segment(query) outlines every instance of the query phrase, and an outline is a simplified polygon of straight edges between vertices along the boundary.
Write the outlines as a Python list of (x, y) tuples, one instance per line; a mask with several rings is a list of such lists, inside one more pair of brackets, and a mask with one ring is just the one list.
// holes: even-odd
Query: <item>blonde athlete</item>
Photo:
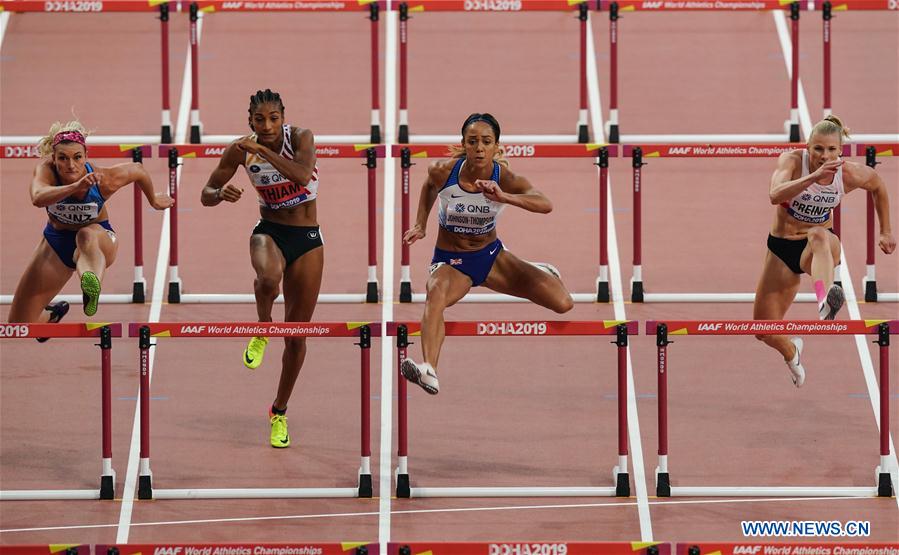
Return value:
[(558, 313), (565, 313), (573, 307), (572, 298), (560, 279), (558, 271), (549, 264), (533, 264), (520, 259), (504, 248), (497, 236), (496, 227), (498, 216), (507, 205), (517, 206), (531, 212), (549, 213), (553, 204), (523, 176), (512, 173), (501, 156), (499, 123), (489, 114), (474, 113), (466, 119), (461, 129), (462, 145), (456, 148), (452, 159), (434, 163), (422, 188), (416, 222), (404, 235), (404, 242), (411, 244), (425, 237), (428, 217), (434, 202), (439, 200), (437, 241), (430, 269), (425, 307), (421, 323), (423, 363), (418, 364), (407, 358), (401, 368), (404, 377), (433, 395), (439, 391), (436, 369), (444, 337), (444, 310), (459, 301), (474, 286), (482, 285), (498, 292), (525, 298)]
[[(841, 159), (843, 140), (849, 134), (838, 117), (831, 115), (815, 125), (810, 135), (807, 148), (782, 154), (772, 178), (769, 191), (770, 202), (777, 206), (773, 225), (768, 238), (768, 251), (756, 292), (753, 317), (760, 320), (781, 320), (792, 303), (799, 288), (801, 274), (806, 273), (812, 277), (820, 319), (833, 320), (844, 303), (844, 292), (834, 281), (834, 267), (839, 264), (841, 253), (840, 239), (832, 232), (832, 210), (838, 206), (843, 196), (856, 189), (863, 189), (872, 193), (880, 227), (879, 247), (886, 254), (892, 253), (897, 245), (890, 226), (888, 194), (884, 182), (871, 167)], [(783, 336), (756, 336), (781, 354), (787, 363), (794, 385), (801, 387), (805, 379), (805, 370), (801, 363), (802, 339)]]
[(78, 272), (83, 298), (83, 310), (88, 317), (97, 312), (102, 280), (106, 269), (114, 262), (117, 250), (116, 235), (108, 221), (108, 210), (104, 203), (118, 190), (132, 183), (140, 187), (153, 209), (162, 210), (173, 206), (173, 199), (163, 193), (155, 194), (150, 176), (140, 163), (122, 163), (108, 168), (95, 166), (88, 161), (87, 132), (79, 121), (64, 123), (56, 122), (51, 126), (48, 135), (42, 138), (38, 146), (42, 159), (35, 168), (30, 190), (31, 200), (34, 206), (46, 209), (48, 218), (42, 237), (17, 286), (8, 317), (10, 322), (59, 322), (69, 309), (65, 301), (50, 303), (74, 273)]

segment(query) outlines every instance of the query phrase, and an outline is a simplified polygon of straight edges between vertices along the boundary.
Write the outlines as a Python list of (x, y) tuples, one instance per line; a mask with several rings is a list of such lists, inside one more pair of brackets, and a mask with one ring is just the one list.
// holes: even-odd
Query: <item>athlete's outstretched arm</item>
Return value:
[(101, 194), (107, 198), (126, 185), (133, 183), (139, 187), (152, 207), (157, 210), (161, 210), (171, 207), (175, 201), (164, 192), (159, 193), (155, 192), (152, 180), (149, 174), (141, 163), (133, 162), (119, 164), (102, 170), (103, 180), (100, 185)]
[(226, 149), (217, 167), (210, 176), (201, 193), (201, 203), (205, 206), (216, 206), (224, 200), (230, 202), (238, 202), (244, 189), (228, 183), (228, 181), (234, 175), (241, 163), (244, 153), (237, 147), (236, 142), (230, 144)]

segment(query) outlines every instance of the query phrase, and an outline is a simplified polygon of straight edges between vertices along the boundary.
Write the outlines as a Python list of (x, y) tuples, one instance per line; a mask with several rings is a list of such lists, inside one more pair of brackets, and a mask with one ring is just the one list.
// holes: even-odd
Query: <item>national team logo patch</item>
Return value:
[(449, 260), (449, 264), (453, 266), (460, 265), (462, 265), (463, 261), (462, 258), (452, 258)]
[(260, 166), (254, 164), (249, 167), (251, 173), (259, 173), (261, 170)]
[(454, 210), (459, 213), (463, 213), (465, 209), (465, 205), (462, 203), (458, 203), (454, 206)]

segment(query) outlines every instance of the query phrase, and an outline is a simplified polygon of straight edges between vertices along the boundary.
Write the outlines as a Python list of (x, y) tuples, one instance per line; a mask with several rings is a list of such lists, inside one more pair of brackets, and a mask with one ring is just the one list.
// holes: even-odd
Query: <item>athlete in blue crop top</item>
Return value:
[(42, 238), (17, 286), (8, 318), (10, 322), (58, 322), (69, 308), (65, 302), (50, 303), (75, 271), (79, 274), (86, 315), (92, 316), (96, 313), (103, 276), (107, 267), (114, 261), (117, 248), (114, 232), (108, 221), (108, 212), (105, 203), (116, 191), (133, 182), (141, 188), (153, 208), (161, 210), (172, 206), (173, 200), (165, 194), (154, 194), (152, 180), (140, 163), (123, 163), (105, 169), (88, 163), (84, 128), (76, 121), (64, 125), (56, 122), (51, 128), (49, 135), (40, 140), (39, 149), (44, 157), (35, 169), (30, 191), (33, 205), (46, 209), (49, 218)]
[[(834, 319), (844, 301), (843, 289), (834, 283), (834, 268), (841, 260), (840, 239), (832, 231), (832, 209), (838, 205), (843, 196), (856, 189), (864, 189), (872, 194), (880, 226), (879, 247), (888, 255), (895, 250), (896, 242), (891, 229), (887, 189), (883, 181), (871, 167), (841, 159), (843, 139), (849, 135), (838, 117), (831, 115), (814, 126), (810, 134), (807, 149), (790, 151), (780, 155), (769, 189), (770, 202), (776, 206), (774, 222), (768, 236), (768, 250), (754, 300), (753, 318), (759, 320), (782, 320), (798, 292), (801, 274), (806, 273), (812, 277), (820, 319)], [(801, 388), (806, 374), (800, 358), (803, 345), (802, 339), (783, 336), (761, 335), (756, 337), (778, 351), (785, 359), (794, 385)]]
[[(273, 305), (283, 279), (285, 322), (309, 322), (317, 303), (323, 272), (323, 242), (316, 215), (318, 184), (314, 138), (311, 130), (292, 127), (284, 123), (284, 106), (279, 94), (267, 89), (250, 97), (249, 122), (254, 134), (238, 139), (229, 145), (201, 193), (201, 201), (204, 206), (216, 206), (223, 201), (234, 203), (242, 198), (243, 188), (228, 182), (242, 165), (257, 193), (261, 218), (253, 230), (250, 239), (250, 257), (256, 276), (254, 287), (259, 322), (271, 322)], [(285, 412), (306, 355), (306, 338), (286, 338), (277, 393), (269, 411), (271, 427), (270, 444), (276, 448), (288, 447), (290, 443)], [(255, 370), (262, 362), (268, 337), (252, 337), (242, 356), (243, 365)]]
[(419, 364), (407, 358), (401, 368), (403, 376), (435, 395), (439, 390), (436, 370), (444, 336), (444, 310), (464, 297), (473, 286), (482, 285), (498, 292), (524, 298), (558, 313), (565, 313), (573, 307), (573, 302), (556, 269), (549, 264), (534, 264), (521, 260), (504, 248), (496, 233), (496, 220), (506, 205), (516, 206), (531, 212), (549, 213), (553, 203), (524, 177), (511, 172), (505, 164), (496, 160), (501, 156), (499, 123), (489, 114), (475, 113), (466, 119), (462, 127), (462, 144), (454, 158), (433, 164), (422, 187), (416, 222), (404, 235), (404, 241), (411, 244), (424, 237), (429, 214), (434, 202), (439, 200), (437, 239), (428, 282), (426, 303), (421, 325), (423, 362)]

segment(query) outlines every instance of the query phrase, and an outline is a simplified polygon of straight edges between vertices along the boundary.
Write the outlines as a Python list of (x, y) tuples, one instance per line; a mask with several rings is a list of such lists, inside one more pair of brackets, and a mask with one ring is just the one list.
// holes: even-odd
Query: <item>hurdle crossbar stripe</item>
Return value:
[[(888, 460), (890, 455), (889, 424), (889, 351), (890, 335), (899, 335), (899, 320), (845, 320), (825, 321), (817, 320), (785, 321), (763, 320), (670, 320), (670, 321), (646, 321), (645, 334), (656, 336), (657, 354), (658, 419), (659, 464), (656, 470), (656, 490), (659, 497), (678, 495), (701, 496), (751, 496), (755, 495), (776, 496), (868, 496), (893, 497), (893, 491)], [(875, 468), (876, 486), (870, 487), (671, 487), (668, 463), (668, 379), (670, 363), (668, 348), (671, 336), (696, 335), (788, 335), (877, 335), (880, 364), (879, 394), (880, 402), (880, 422), (879, 441), (880, 463)]]
[[(618, 145), (584, 143), (563, 145), (520, 143), (504, 143), (504, 155), (508, 158), (592, 158), (599, 167), (597, 174), (599, 202), (598, 234), (599, 238), (599, 274), (596, 281), (596, 291), (592, 293), (575, 293), (571, 295), (574, 302), (606, 302), (610, 300), (609, 294), (607, 260), (608, 222), (605, 208), (608, 194), (608, 172), (609, 158), (618, 156)], [(401, 227), (398, 231), (402, 247), (401, 258), (400, 302), (424, 302), (426, 295), (412, 293), (409, 247), (402, 239), (402, 234), (408, 229), (411, 219), (410, 196), (410, 171), (414, 159), (450, 157), (447, 144), (425, 144), (419, 145), (401, 144), (392, 146), (391, 154), (401, 160)], [(460, 302), (525, 302), (525, 300), (502, 294), (487, 294), (467, 293)]]
[[(755, 297), (755, 293), (648, 293), (644, 291), (640, 302), (680, 303), (685, 302), (695, 303), (699, 302), (703, 303), (708, 302), (714, 303), (731, 302), (754, 302)], [(817, 302), (816, 296), (812, 293), (798, 293), (793, 301), (805, 303), (812, 302)], [(631, 282), (633, 287), (636, 282)]]
[(877, 335), (881, 324), (886, 324), (890, 334), (899, 334), (899, 320), (873, 319), (871, 320), (791, 320), (787, 321), (761, 320), (683, 320), (646, 321), (645, 327), (647, 335), (655, 335), (661, 323), (666, 325), (668, 335), (778, 335), (791, 334), (814, 335), (854, 335), (858, 334)]
[(427, 553), (433, 553), (437, 555), (490, 555), (520, 553), (564, 553), (568, 555), (672, 555), (672, 544), (665, 542), (569, 542), (563, 541), (541, 542), (501, 541), (481, 542), (458, 542), (423, 541), (414, 543), (400, 542), (389, 542), (387, 554), (407, 553), (411, 555), (423, 555)]
[(13, 323), (0, 325), (0, 339), (47, 338), (100, 338), (98, 346), (101, 350), (101, 472), (99, 490), (10, 490), (0, 491), (0, 500), (44, 500), (99, 499), (110, 500), (115, 497), (115, 472), (112, 465), (111, 380), (111, 359), (112, 337), (122, 337), (122, 324), (118, 323)]
[(0, 11), (20, 12), (73, 13), (127, 12), (153, 12), (158, 11), (158, 5), (162, 3), (170, 3), (174, 4), (177, 0), (104, 0), (100, 1), (32, 0), (0, 0)]
[[(763, 143), (719, 144), (711, 143), (671, 144), (622, 144), (622, 157), (633, 157), (637, 148), (643, 158), (730, 158), (753, 157), (776, 157), (786, 152), (804, 149), (808, 146), (804, 143), (789, 143), (785, 144)], [(851, 144), (842, 146), (842, 156), (852, 156)]]
[[(134, 302), (134, 294), (100, 294), (99, 301), (100, 304), (130, 304)], [(80, 294), (63, 294), (55, 296), (53, 301), (65, 301), (71, 304), (83, 304), (83, 296)], [(12, 304), (13, 295), (4, 294), (0, 296), (0, 305)]]
[(406, 381), (401, 372), (402, 364), (406, 359), (410, 336), (420, 335), (420, 322), (387, 322), (386, 336), (396, 336), (398, 393), (397, 404), (398, 464), (395, 474), (397, 497), (529, 497), (552, 496), (613, 496), (626, 497), (630, 495), (630, 484), (627, 469), (628, 450), (627, 379), (627, 352), (628, 336), (640, 333), (636, 321), (457, 321), (444, 323), (445, 336), (528, 336), (605, 336), (614, 335), (617, 355), (618, 427), (618, 463), (612, 468), (612, 475), (616, 485), (612, 487), (445, 487), (411, 488), (408, 465), (408, 406)]
[[(604, 149), (610, 157), (618, 157), (618, 145), (608, 144), (571, 144), (519, 143), (508, 139), (504, 134), (503, 138), (504, 158), (597, 158)], [(398, 144), (392, 145), (392, 156), (401, 157), (405, 149), (409, 150), (409, 155), (412, 159), (423, 158), (448, 158), (452, 155), (449, 151), (449, 143), (439, 144)], [(458, 136), (453, 139), (458, 143)]]
[[(132, 142), (120, 140), (124, 137), (114, 137), (114, 142), (99, 142), (95, 140), (103, 137), (90, 136), (88, 140), (88, 150), (90, 158), (132, 158), (135, 150), (139, 151), (142, 158), (152, 158), (152, 150), (151, 141)], [(42, 137), (29, 137), (7, 136), (0, 138), (0, 158), (7, 159), (25, 158), (25, 159), (42, 157), (36, 144)]]
[[(384, 146), (367, 143), (360, 143), (356, 144), (316, 144), (316, 158), (367, 158), (369, 150), (373, 150), (376, 158), (384, 158)], [(178, 157), (183, 158), (221, 158), (229, 144), (225, 143), (205, 143), (203, 144), (163, 144), (158, 146), (158, 156), (164, 158), (169, 156), (170, 151), (175, 150)]]
[[(370, 135), (360, 134), (349, 134), (345, 135), (331, 134), (316, 134), (315, 139), (317, 143), (317, 148), (322, 144), (360, 144), (367, 143), (376, 144), (372, 139)], [(241, 137), (246, 136), (246, 134), (223, 134), (217, 135), (204, 133), (202, 138), (204, 142), (209, 144), (224, 143), (229, 143)]]
[[(508, 142), (513, 143), (525, 143), (564, 144), (578, 143), (578, 134), (503, 134), (501, 138), (504, 143)], [(460, 135), (440, 134), (419, 134), (408, 136), (408, 141), (403, 141), (404, 143), (413, 144), (429, 144), (433, 143), (452, 144), (458, 144), (460, 140)]]
[[(664, 11), (721, 11), (725, 12), (744, 11), (754, 12), (770, 10), (790, 10), (791, 2), (779, 0), (763, 0), (748, 2), (741, 0), (717, 0), (713, 2), (647, 2), (643, 0), (599, 0), (600, 10), (608, 11), (611, 3), (617, 3), (619, 11), (623, 12), (634, 11), (649, 11), (653, 12)], [(796, 2), (801, 10), (810, 10), (806, 2)]]
[[(251, 293), (199, 294), (187, 294), (181, 293), (179, 302), (183, 304), (252, 304), (256, 302), (255, 295)], [(318, 297), (318, 303), (336, 303), (353, 304), (357, 303), (361, 304), (367, 302), (368, 297), (367, 293), (352, 294), (335, 293), (331, 294), (327, 293), (321, 293)], [(283, 294), (279, 294), (274, 301), (277, 304), (284, 304), (284, 299)]]
[[(756, 541), (756, 537), (739, 542), (678, 542), (675, 546), (675, 552), (680, 555), (737, 555), (747, 548), (747, 544), (751, 543), (755, 551), (764, 550), (772, 554), (776, 548), (784, 553), (821, 552), (835, 553), (844, 552), (888, 552), (895, 549), (895, 542), (844, 541), (829, 539), (825, 541), (818, 540), (804, 541), (765, 541), (765, 534), (753, 534), (761, 541)], [(795, 536), (811, 536), (814, 534), (804, 534), (800, 533)], [(771, 536), (781, 536), (776, 533)], [(810, 521), (798, 521), (802, 523)]]
[(580, 5), (587, 5), (589, 0), (516, 0), (509, 2), (499, 2), (488, 0), (407, 0), (408, 11), (413, 13), (430, 12), (515, 12), (538, 11), (573, 11), (578, 9)]
[[(170, 541), (162, 543), (137, 543), (95, 544), (90, 554), (103, 555), (110, 555), (114, 553), (125, 555), (142, 555), (170, 553), (178, 554), (182, 553), (251, 554), (301, 554), (312, 553), (319, 555), (387, 555), (387, 552), (379, 552), (377, 542), (356, 541), (324, 543), (320, 542), (307, 542), (303, 543), (266, 541), (257, 543), (253, 541), (220, 543), (216, 542), (179, 543)], [(40, 555), (45, 555), (47, 550), (45, 545)], [(359, 515), (366, 516), (370, 514), (362, 511)]]
[(226, 0), (196, 0), (200, 12), (206, 13), (225, 12), (356, 12), (368, 10), (370, 5), (377, 5), (381, 9), (387, 9), (387, 0), (351, 0), (343, 2), (339, 2), (316, 0), (309, 0), (301, 2), (237, 2)]
[(160, 498), (176, 499), (203, 498), (347, 497), (372, 497), (370, 413), (371, 382), (371, 343), (372, 333), (380, 334), (380, 324), (364, 322), (284, 322), (148, 322), (128, 324), (129, 337), (139, 337), (139, 389), (140, 449), (138, 499), (151, 499), (157, 497), (153, 484), (153, 474), (150, 468), (150, 382), (149, 354), (152, 337), (190, 337), (199, 338), (222, 337), (242, 338), (255, 336), (278, 337), (326, 337), (357, 338), (360, 351), (360, 463), (356, 488), (237, 488), (215, 489), (159, 489)]

